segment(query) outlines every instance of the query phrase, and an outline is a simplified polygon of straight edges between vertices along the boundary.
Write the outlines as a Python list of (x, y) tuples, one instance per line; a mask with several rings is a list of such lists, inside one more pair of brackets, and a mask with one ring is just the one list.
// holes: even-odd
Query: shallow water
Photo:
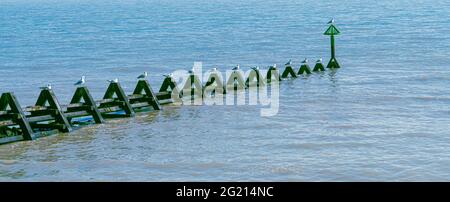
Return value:
[(450, 70), (450, 35), (450, 3), (446, 1), (379, 1), (368, 4), (364, 1), (246, 1), (158, 1), (130, 0), (120, 3), (105, 1), (68, 1), (64, 3), (48, 0), (1, 0), (0, 5), (0, 92), (14, 91), (23, 106), (33, 104), (39, 92), (38, 86), (51, 82), (61, 103), (67, 103), (74, 92), (73, 83), (84, 73), (87, 77), (87, 85), (96, 99), (100, 98), (108, 86), (105, 80), (118, 77), (126, 91), (130, 92), (135, 84), (135, 77), (144, 71), (148, 71), (150, 83), (156, 91), (164, 78), (160, 75), (179, 69), (189, 69), (195, 61), (202, 61), (205, 69), (217, 66), (221, 69), (228, 69), (238, 63), (246, 69), (254, 65), (267, 66), (277, 62), (280, 66), (291, 57), (297, 65), (305, 56), (313, 61), (322, 56), (326, 61), (329, 56), (329, 38), (322, 35), (330, 17), (335, 17), (342, 34), (336, 38), (338, 59), (343, 67), (335, 73), (329, 71), (304, 78), (283, 82), (280, 91), (280, 111), (273, 117), (259, 117), (261, 106), (164, 106), (164, 111), (139, 113), (135, 118), (108, 120), (107, 124), (86, 126), (69, 134), (60, 134), (32, 141), (0, 145), (0, 180), (53, 181), (213, 181), (217, 180), (260, 181), (407, 181), (450, 180)]

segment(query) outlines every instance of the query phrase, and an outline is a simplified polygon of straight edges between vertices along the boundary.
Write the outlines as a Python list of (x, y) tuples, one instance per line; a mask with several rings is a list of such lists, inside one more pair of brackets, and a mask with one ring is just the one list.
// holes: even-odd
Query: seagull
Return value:
[(74, 84), (76, 86), (85, 84), (85, 76), (82, 76), (81, 79)]
[(239, 64), (236, 65), (238, 66), (233, 67), (232, 70), (239, 70), (240, 68)]
[(275, 64), (272, 66), (275, 70), (277, 67), (277, 65)]
[(193, 74), (194, 72), (194, 67), (192, 67), (192, 69), (188, 71), (189, 74)]
[(116, 78), (112, 80), (106, 80), (110, 83), (118, 83), (119, 82), (118, 78)]
[(255, 66), (255, 67), (250, 68), (254, 70), (256, 71), (259, 70), (259, 66)]
[(292, 60), (291, 59), (284, 65), (289, 66), (292, 64)]
[(333, 24), (335, 21), (333, 17), (328, 23), (329, 24)]
[(210, 70), (214, 72), (217, 71), (217, 68), (215, 67)]
[(305, 63), (303, 64), (308, 63), (308, 59), (306, 58), (300, 63)]
[(170, 74), (164, 74), (163, 76), (167, 78), (172, 78), (173, 77), (173, 73), (168, 73)]
[(320, 58), (315, 62), (318, 63), (322, 63), (322, 58)]
[(40, 87), (41, 90), (51, 90), (52, 88), (51, 84), (49, 83), (48, 82), (47, 86)]
[(148, 74), (145, 70), (145, 72), (137, 77), (137, 79), (145, 79), (148, 75)]

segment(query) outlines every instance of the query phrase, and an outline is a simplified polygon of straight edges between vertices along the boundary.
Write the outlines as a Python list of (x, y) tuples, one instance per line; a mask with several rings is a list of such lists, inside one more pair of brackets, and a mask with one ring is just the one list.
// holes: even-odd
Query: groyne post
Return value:
[[(249, 74), (247, 78), (245, 83), (247, 88), (250, 88), (248, 87), (256, 85), (256, 87), (263, 86), (265, 84), (264, 81), (264, 80), (259, 70), (259, 68), (252, 68), (252, 69)], [(256, 77), (256, 82), (255, 80)]]
[[(209, 74), (207, 81), (204, 86), (203, 92), (204, 92), (203, 96), (206, 96), (206, 94), (214, 95), (215, 94), (226, 94), (226, 89), (224, 85), (224, 81), (223, 81), (221, 76), (218, 72), (214, 71)], [(215, 84), (215, 86), (213, 89), (209, 88), (209, 86), (213, 86), (211, 85)]]
[(326, 35), (330, 36), (331, 48), (331, 58), (327, 66), (327, 68), (340, 68), (340, 66), (335, 56), (335, 40), (334, 36), (336, 35), (340, 35), (340, 32), (334, 24), (334, 20), (332, 20), (329, 27), (324, 33), (324, 35)]
[[(130, 103), (129, 104), (129, 100), (120, 84), (117, 82), (112, 82), (108, 87), (103, 98), (104, 100), (108, 100), (109, 101), (100, 104), (99, 108), (105, 108), (113, 106), (119, 106), (125, 111), (125, 115), (129, 117), (131, 117), (135, 115), (135, 113)], [(118, 96), (116, 97), (118, 98), (114, 98), (114, 95)], [(106, 114), (102, 115), (105, 116)]]
[(324, 65), (321, 63), (323, 62), (317, 61), (313, 69), (314, 72), (325, 71)]
[[(22, 134), (24, 140), (33, 140), (34, 138), (34, 133), (20, 105), (15, 96), (12, 92), (6, 92), (8, 93), (3, 93), (1, 97), (0, 98), (0, 111), (4, 111), (6, 112), (2, 115), (6, 118), (11, 118), (14, 123), (18, 124), (21, 130)], [(9, 112), (7, 111), (9, 106)]]
[(143, 101), (147, 101), (150, 106), (152, 106), (154, 110), (160, 110), (162, 109), (159, 102), (148, 81), (146, 80), (139, 80), (130, 98), (130, 103), (132, 104), (136, 102)]
[[(92, 97), (87, 87), (83, 86), (77, 88), (67, 108), (67, 112), (85, 111), (92, 116), (96, 124), (104, 123), (104, 119), (99, 111), (96, 103)], [(81, 101), (83, 100), (84, 102)]]
[(274, 66), (270, 66), (268, 70), (266, 75), (266, 79), (267, 83), (271, 83), (272, 79), (278, 79), (276, 80), (281, 81), (281, 76), (280, 78), (279, 70)]
[(293, 78), (297, 78), (297, 76), (292, 66), (290, 65), (286, 65), (285, 69), (282, 74), (281, 77), (282, 78), (288, 78), (290, 76)]
[(307, 63), (303, 63), (300, 67), (298, 73), (298, 75), (307, 74), (311, 74), (311, 71), (309, 65)]
[[(71, 125), (65, 115), (52, 89), (43, 89), (40, 93), (36, 102), (33, 110), (30, 110), (30, 117), (37, 116), (50, 115), (54, 117), (55, 121), (54, 123), (44, 124), (31, 123), (31, 125), (40, 128), (56, 128), (63, 132), (68, 132), (72, 131)], [(48, 104), (48, 106), (45, 105)]]

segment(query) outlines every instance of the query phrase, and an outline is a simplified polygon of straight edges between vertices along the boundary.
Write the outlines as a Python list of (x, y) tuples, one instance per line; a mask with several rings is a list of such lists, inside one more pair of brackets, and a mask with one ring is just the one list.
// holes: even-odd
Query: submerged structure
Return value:
[(328, 63), (327, 68), (340, 68), (340, 66), (335, 56), (335, 40), (334, 36), (336, 35), (340, 35), (340, 32), (334, 23), (334, 19), (332, 19), (329, 23), (330, 25), (326, 31), (325, 30), (324, 35), (328, 35), (330, 36), (331, 48), (331, 57)]
[[(246, 79), (238, 65), (225, 82), (218, 71), (213, 71), (204, 86), (199, 77), (191, 72), (188, 81), (180, 88), (171, 75), (166, 75), (158, 93), (154, 93), (147, 79), (147, 72), (139, 76), (137, 84), (132, 94), (127, 95), (117, 79), (109, 81), (109, 86), (101, 100), (94, 100), (87, 87), (83, 85), (85, 81), (84, 76), (76, 83), (77, 87), (69, 105), (61, 105), (58, 100), (50, 85), (42, 88), (35, 105), (22, 108), (14, 94), (10, 92), (2, 93), (0, 99), (0, 144), (26, 140), (31, 140), (60, 132), (71, 132), (78, 123), (75, 119), (81, 117), (89, 117), (97, 124), (105, 123), (106, 118), (133, 117), (136, 112), (146, 110), (162, 110), (162, 104), (183, 103), (183, 98), (191, 99), (202, 99), (206, 97), (205, 91), (209, 94), (225, 94), (229, 91), (244, 90), (253, 87), (260, 87), (284, 79), (296, 79), (300, 74), (308, 75), (312, 73), (308, 64), (309, 60), (305, 59), (297, 72), (291, 61), (285, 64), (285, 69), (281, 75), (276, 65), (270, 66), (264, 78), (258, 67), (253, 67)], [(331, 58), (327, 66), (329, 68), (341, 68), (335, 57), (334, 35), (339, 35), (340, 31), (336, 28), (332, 19), (328, 30), (323, 34), (331, 36)], [(314, 67), (313, 72), (325, 71), (322, 59), (318, 59)], [(216, 88), (208, 88), (213, 85)]]

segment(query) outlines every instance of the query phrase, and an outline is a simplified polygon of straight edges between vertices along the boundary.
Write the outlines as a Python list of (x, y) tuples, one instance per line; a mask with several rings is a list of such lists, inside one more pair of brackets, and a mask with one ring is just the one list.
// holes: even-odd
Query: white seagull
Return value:
[(308, 63), (308, 59), (306, 57), (301, 63), (305, 64)]
[(284, 65), (289, 66), (292, 64), (292, 60), (291, 59)]
[(240, 65), (238, 63), (237, 66), (233, 67), (232, 70), (239, 70), (240, 69)]
[(335, 21), (333, 17), (328, 23), (329, 24), (333, 24)]
[(117, 83), (120, 81), (118, 80), (120, 79), (116, 78), (112, 80), (106, 80), (110, 83)]
[(145, 79), (148, 75), (148, 74), (145, 70), (145, 72), (137, 77), (137, 79)]
[(250, 68), (254, 70), (256, 71), (259, 70), (259, 66), (255, 66), (255, 67)]
[(74, 84), (76, 86), (85, 84), (85, 76), (82, 76), (81, 79)]
[(39, 88), (42, 90), (51, 90), (52, 88), (51, 84), (49, 83), (45, 86)]
[(272, 66), (275, 70), (277, 67), (277, 65), (275, 64)]
[(215, 67), (210, 70), (214, 72), (217, 71), (217, 68)]
[(193, 74), (194, 72), (194, 67), (192, 67), (191, 70), (188, 71), (189, 74)]
[(168, 73), (170, 74), (164, 74), (163, 76), (167, 78), (172, 78), (173, 77), (173, 73)]
[(322, 58), (320, 58), (315, 62), (318, 63), (322, 63)]

